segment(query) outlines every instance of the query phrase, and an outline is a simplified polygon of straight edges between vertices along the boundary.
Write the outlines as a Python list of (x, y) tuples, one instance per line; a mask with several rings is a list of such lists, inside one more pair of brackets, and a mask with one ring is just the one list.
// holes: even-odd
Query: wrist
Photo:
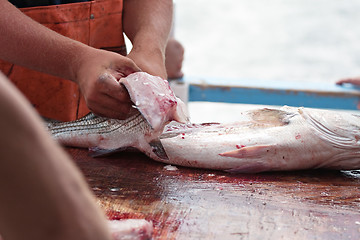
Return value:
[(165, 50), (162, 45), (156, 44), (144, 44), (138, 43), (134, 44), (132, 49), (128, 56), (130, 58), (141, 68), (141, 70), (155, 76), (159, 76), (166, 80), (167, 77), (165, 65)]
[(73, 57), (71, 62), (69, 65), (70, 69), (69, 71), (70, 77), (69, 79), (74, 82), (78, 84), (80, 84), (79, 79), (80, 81), (82, 74), (83, 76), (83, 69), (87, 68), (86, 64), (95, 57), (96, 57), (96, 49), (93, 48), (86, 45), (81, 44), (81, 45), (76, 47), (74, 50), (74, 57)]
[(158, 44), (147, 44), (146, 42), (144, 43), (138, 43), (134, 44), (132, 50), (130, 51), (134, 54), (140, 54), (151, 59), (156, 59), (160, 61), (164, 61), (165, 59), (165, 47), (162, 46)]

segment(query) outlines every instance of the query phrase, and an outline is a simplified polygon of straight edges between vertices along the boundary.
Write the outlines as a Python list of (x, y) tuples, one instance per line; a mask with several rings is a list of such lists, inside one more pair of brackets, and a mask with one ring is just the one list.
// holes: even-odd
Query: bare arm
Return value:
[(124, 31), (129, 38), (133, 45), (133, 48), (129, 55), (142, 70), (154, 75), (161, 76), (163, 79), (167, 77), (165, 66), (165, 50), (169, 34), (171, 28), (172, 18), (173, 4), (171, 0), (124, 0), (124, 15), (123, 19)]
[(77, 83), (83, 93), (89, 109), (98, 114), (114, 118), (125, 118), (128, 114), (131, 108), (131, 103), (128, 95), (126, 91), (118, 82), (119, 79), (129, 74), (140, 70), (132, 60), (114, 53), (96, 49), (63, 36), (49, 29), (34, 21), (22, 13), (6, 0), (0, 0), (0, 58), (7, 61), (30, 68), (67, 79), (71, 80)]
[(0, 153), (1, 157), (0, 164), (0, 187), (3, 191), (0, 195), (0, 232), (4, 239), (27, 239), (31, 240), (40, 239), (73, 239), (86, 240), (111, 239), (110, 232), (107, 228), (104, 215), (99, 209), (82, 176), (70, 159), (45, 131), (38, 116), (34, 112), (31, 106), (9, 82), (0, 73), (0, 111), (3, 117), (0, 126), (0, 130), (2, 134)]
[(34, 21), (22, 13), (6, 0), (0, 0), (1, 11), (0, 16), (0, 57), (5, 60), (37, 70), (75, 81), (76, 79), (76, 71), (80, 56), (88, 51), (85, 45), (62, 36), (46, 28), (40, 24)]

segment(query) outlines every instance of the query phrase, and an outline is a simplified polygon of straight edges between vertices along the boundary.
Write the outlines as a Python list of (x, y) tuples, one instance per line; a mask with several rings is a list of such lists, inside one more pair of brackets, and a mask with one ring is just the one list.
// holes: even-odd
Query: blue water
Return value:
[(184, 71), (186, 75), (197, 76), (207, 76), (231, 78), (294, 81), (307, 81), (334, 82), (341, 78), (351, 76), (360, 76), (360, 0), (224, 0), (220, 1), (208, 0), (176, 0), (175, 37), (181, 41), (185, 48)]

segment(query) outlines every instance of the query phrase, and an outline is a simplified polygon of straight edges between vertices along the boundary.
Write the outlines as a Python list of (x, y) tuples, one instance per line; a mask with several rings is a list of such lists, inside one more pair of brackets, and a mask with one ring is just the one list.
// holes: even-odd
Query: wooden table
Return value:
[(257, 174), (233, 174), (217, 171), (195, 169), (180, 167), (175, 171), (166, 170), (165, 165), (154, 161), (139, 153), (121, 153), (105, 158), (93, 158), (88, 156), (88, 151), (84, 149), (66, 148), (85, 175), (88, 182), (98, 199), (99, 203), (110, 219), (139, 218), (144, 218), (153, 222), (155, 231), (153, 239), (302, 239), (324, 239), (328, 240), (351, 239), (360, 239), (360, 171), (315, 171), (281, 172)]

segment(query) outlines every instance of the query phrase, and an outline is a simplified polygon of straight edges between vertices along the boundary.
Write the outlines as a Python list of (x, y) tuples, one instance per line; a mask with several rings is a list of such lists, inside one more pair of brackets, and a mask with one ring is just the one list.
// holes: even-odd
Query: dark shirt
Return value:
[(77, 2), (81, 2), (90, 1), (88, 0), (9, 0), (9, 2), (16, 6), (18, 8), (32, 7), (39, 6), (57, 5), (62, 4), (73, 3)]

